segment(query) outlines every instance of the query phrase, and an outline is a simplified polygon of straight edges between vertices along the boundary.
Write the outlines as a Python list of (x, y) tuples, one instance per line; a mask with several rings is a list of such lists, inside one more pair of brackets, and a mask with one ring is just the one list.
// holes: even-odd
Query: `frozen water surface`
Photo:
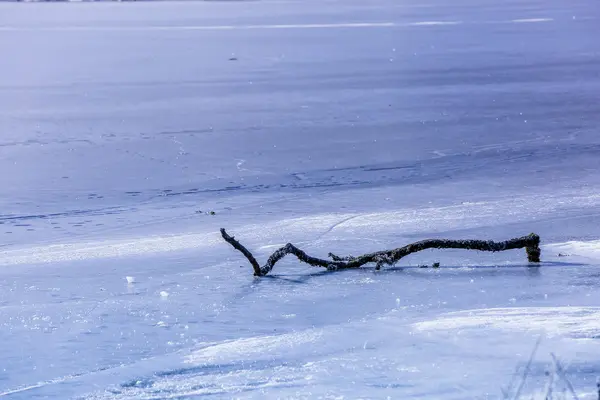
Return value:
[[(265, 1), (45, 4), (0, 3), (0, 287), (0, 396), (12, 399), (327, 398), (497, 399), (519, 365), (525, 364), (539, 335), (543, 337), (524, 394), (543, 388), (551, 351), (568, 364), (568, 375), (582, 398), (594, 398), (595, 381), (600, 372), (599, 227), (600, 219), (600, 40), (599, 8), (593, 0), (431, 1)], [(537, 231), (543, 239), (543, 264), (529, 268), (522, 250), (489, 255), (463, 251), (429, 251), (407, 257), (397, 268), (326, 273), (286, 258), (268, 278), (254, 279), (245, 260), (219, 238), (219, 227), (225, 227), (263, 260), (277, 247), (291, 241), (315, 255), (359, 253), (395, 247), (427, 237), (504, 239)], [(439, 261), (441, 269), (416, 268)]]

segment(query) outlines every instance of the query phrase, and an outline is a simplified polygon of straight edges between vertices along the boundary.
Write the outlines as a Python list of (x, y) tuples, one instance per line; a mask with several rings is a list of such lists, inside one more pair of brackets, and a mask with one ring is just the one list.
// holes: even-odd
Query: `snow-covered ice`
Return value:
[[(538, 338), (542, 338), (524, 393), (529, 395), (543, 388), (552, 351), (567, 364), (567, 375), (583, 398), (594, 398), (600, 367), (600, 272), (600, 142), (599, 127), (600, 11), (593, 0), (440, 1), (259, 1), (44, 4), (0, 3), (0, 209), (0, 398), (32, 399), (336, 398), (497, 399), (517, 367), (525, 364)], [(395, 267), (328, 273), (285, 258), (267, 278), (255, 279), (246, 260), (220, 238), (222, 226), (265, 261), (272, 251), (290, 241), (314, 255), (354, 254), (396, 247), (428, 237), (505, 239), (536, 232), (542, 237), (542, 265), (531, 268), (522, 250), (491, 254), (455, 250), (427, 251), (409, 256)], [(440, 269), (417, 268), (439, 262)]]

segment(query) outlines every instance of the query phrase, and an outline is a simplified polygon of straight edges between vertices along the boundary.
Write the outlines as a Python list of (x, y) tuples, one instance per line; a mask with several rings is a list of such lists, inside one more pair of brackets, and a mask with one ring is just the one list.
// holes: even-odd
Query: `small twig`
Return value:
[(521, 394), (521, 392), (524, 386), (532, 364), (542, 339), (542, 336), (540, 335), (537, 340), (534, 346), (533, 350), (527, 363), (520, 382), (514, 395), (513, 399), (518, 400)]
[(573, 386), (570, 381), (566, 375), (566, 371), (564, 369), (562, 365), (554, 353), (550, 353), (558, 377), (563, 380), (574, 400), (578, 400), (579, 399), (575, 391)]
[(554, 380), (557, 374), (555, 365), (554, 364), (551, 373), (549, 373), (548, 378), (544, 392), (544, 400), (551, 400), (552, 398), (552, 394), (554, 387)]
[(385, 265), (393, 265), (407, 255), (427, 249), (438, 248), (465, 249), (496, 252), (521, 248), (525, 248), (529, 262), (540, 262), (539, 236), (533, 233), (529, 235), (500, 242), (477, 240), (460, 240), (430, 239), (417, 242), (395, 249), (366, 254), (356, 257), (339, 257), (329, 252), (330, 260), (313, 257), (290, 243), (277, 250), (270, 256), (265, 265), (261, 267), (251, 252), (232, 236), (228, 235), (224, 228), (220, 229), (223, 239), (244, 255), (253, 267), (255, 276), (265, 276), (271, 271), (276, 263), (289, 254), (293, 254), (301, 261), (313, 266), (323, 267), (332, 270), (358, 268), (369, 263), (376, 263), (376, 270)]

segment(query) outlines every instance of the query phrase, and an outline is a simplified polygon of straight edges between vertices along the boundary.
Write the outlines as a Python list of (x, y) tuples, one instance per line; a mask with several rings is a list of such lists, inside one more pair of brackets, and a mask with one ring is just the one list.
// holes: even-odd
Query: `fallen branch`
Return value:
[(268, 259), (265, 265), (261, 267), (251, 252), (232, 236), (227, 233), (224, 228), (220, 229), (223, 239), (244, 255), (253, 267), (255, 276), (265, 276), (271, 271), (276, 263), (289, 254), (293, 254), (301, 261), (313, 266), (323, 267), (329, 270), (335, 270), (357, 268), (369, 263), (376, 263), (376, 270), (385, 265), (393, 265), (406, 256), (413, 253), (428, 249), (437, 248), (462, 249), (497, 252), (514, 249), (525, 248), (529, 262), (539, 263), (541, 251), (539, 247), (540, 237), (533, 233), (529, 235), (500, 242), (479, 240), (460, 240), (430, 239), (417, 242), (396, 249), (377, 252), (354, 257), (339, 257), (329, 252), (330, 260), (313, 257), (297, 247), (290, 243), (275, 251)]

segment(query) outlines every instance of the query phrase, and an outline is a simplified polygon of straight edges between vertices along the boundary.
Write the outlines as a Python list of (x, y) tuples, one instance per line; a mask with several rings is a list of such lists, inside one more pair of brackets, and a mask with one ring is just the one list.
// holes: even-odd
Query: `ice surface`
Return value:
[[(333, 398), (497, 399), (517, 367), (526, 362), (539, 335), (543, 338), (524, 393), (534, 393), (544, 386), (551, 351), (568, 363), (568, 375), (580, 394), (592, 399), (600, 370), (598, 272), (600, 261), (600, 138), (598, 134), (600, 77), (599, 9), (593, 0), (440, 1), (261, 1), (245, 2), (175, 2), (0, 5), (0, 188), (0, 329), (0, 396), (12, 399)], [(458, 251), (427, 251), (409, 256), (395, 268), (327, 273), (286, 258), (268, 278), (254, 279), (247, 261), (220, 239), (218, 228), (225, 227), (263, 262), (275, 248), (290, 241), (314, 255), (353, 254), (391, 248), (429, 237), (506, 239), (536, 231), (542, 238), (542, 265), (531, 269), (522, 250), (493, 254)], [(440, 269), (416, 268), (439, 261)]]

